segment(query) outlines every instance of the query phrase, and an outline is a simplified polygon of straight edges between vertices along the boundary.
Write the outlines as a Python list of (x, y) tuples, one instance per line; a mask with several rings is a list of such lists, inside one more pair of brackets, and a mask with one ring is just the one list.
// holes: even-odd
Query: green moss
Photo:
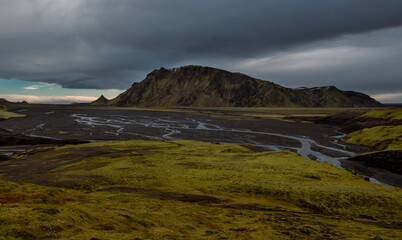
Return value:
[(25, 179), (33, 183), (47, 180), (47, 184), (60, 188), (28, 184), (16, 184), (0, 181), (0, 238), (43, 238), (88, 239), (94, 238), (105, 239), (257, 239), (370, 239), (378, 235), (386, 239), (397, 239), (401, 237), (400, 231), (373, 226), (353, 221), (361, 217), (375, 219), (374, 224), (378, 222), (402, 222), (402, 193), (400, 189), (368, 182), (359, 177), (330, 165), (303, 158), (289, 151), (254, 153), (243, 146), (184, 141), (125, 141), (101, 142), (44, 149), (37, 152), (31, 152), (25, 161), (39, 159), (44, 163), (57, 157), (80, 161)]
[(13, 113), (14, 112), (10, 112), (5, 109), (0, 109), (0, 119), (7, 119), (17, 117), (25, 117), (25, 115)]
[(60, 130), (60, 131), (55, 132), (60, 135), (67, 135), (70, 133), (68, 131), (64, 131)]
[(380, 150), (402, 150), (402, 125), (398, 125), (396, 126), (378, 126), (370, 128), (366, 128), (349, 134), (348, 139), (344, 141), (347, 143), (362, 145), (366, 146)]
[(402, 120), (402, 108), (388, 108), (386, 109), (376, 110), (372, 110), (362, 115), (362, 117), (379, 118), (387, 120)]

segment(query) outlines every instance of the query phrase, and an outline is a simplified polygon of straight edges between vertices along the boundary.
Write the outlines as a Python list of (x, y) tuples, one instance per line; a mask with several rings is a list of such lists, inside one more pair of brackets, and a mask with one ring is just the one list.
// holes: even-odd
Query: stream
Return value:
[[(138, 135), (153, 139), (167, 139), (171, 140), (182, 139), (180, 134), (186, 131), (197, 131), (202, 132), (209, 131), (225, 133), (223, 135), (230, 135), (235, 133), (243, 135), (249, 135), (253, 136), (258, 135), (272, 136), (294, 140), (300, 142), (300, 147), (295, 147), (284, 145), (277, 145), (267, 144), (261, 141), (252, 140), (252, 137), (244, 137), (243, 139), (235, 138), (230, 142), (224, 141), (219, 143), (244, 144), (249, 144), (261, 147), (267, 150), (276, 150), (285, 149), (294, 150), (303, 157), (329, 163), (341, 169), (340, 159), (344, 159), (354, 155), (355, 153), (345, 150), (346, 146), (339, 143), (338, 138), (333, 136), (333, 143), (341, 148), (337, 148), (320, 144), (306, 136), (298, 136), (275, 133), (256, 131), (245, 129), (226, 128), (219, 125), (201, 121), (196, 119), (185, 119), (188, 121), (178, 123), (169, 119), (157, 118), (147, 118), (143, 120), (134, 119), (130, 119), (125, 116), (113, 115), (108, 118), (89, 116), (85, 114), (72, 114), (71, 117), (78, 123), (94, 129), (98, 126), (105, 126), (114, 129), (114, 131), (105, 131), (106, 134), (117, 136), (123, 133), (126, 134)], [(137, 125), (147, 128), (147, 127), (161, 128), (163, 133), (161, 136), (155, 135), (149, 135), (141, 133), (125, 131), (126, 126)], [(311, 149), (314, 146), (329, 150), (340, 156), (333, 157)]]
[[(88, 141), (143, 139), (159, 139), (174, 140), (181, 139), (230, 144), (251, 145), (270, 151), (287, 150), (293, 151), (306, 158), (330, 164), (338, 168), (342, 168), (340, 160), (347, 159), (359, 152), (358, 148), (345, 144), (341, 140), (345, 135), (336, 131), (334, 127), (312, 124), (286, 122), (272, 119), (250, 120), (231, 120), (223, 118), (219, 119), (205, 115), (171, 112), (119, 110), (108, 111), (93, 109), (78, 109), (65, 107), (65, 109), (20, 109), (29, 117), (0, 122), (0, 128), (29, 136), (63, 140), (74, 139)], [(0, 155), (11, 155), (19, 151), (15, 149), (1, 149)], [(377, 182), (374, 178), (370, 180)]]

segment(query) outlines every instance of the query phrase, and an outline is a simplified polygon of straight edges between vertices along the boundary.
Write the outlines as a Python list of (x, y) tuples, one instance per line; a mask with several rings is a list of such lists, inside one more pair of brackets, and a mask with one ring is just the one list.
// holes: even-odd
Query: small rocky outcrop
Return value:
[(109, 100), (102, 95), (99, 97), (99, 98), (91, 103), (93, 105), (107, 105), (109, 102)]

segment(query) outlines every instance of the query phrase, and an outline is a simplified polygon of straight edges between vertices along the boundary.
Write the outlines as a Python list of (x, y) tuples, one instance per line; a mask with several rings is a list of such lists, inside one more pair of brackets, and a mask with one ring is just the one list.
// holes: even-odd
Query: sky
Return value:
[(64, 103), (75, 102), (89, 102), (102, 94), (109, 98), (113, 98), (136, 82), (143, 80), (148, 72), (161, 67), (170, 68), (186, 65), (204, 65), (242, 73), (291, 88), (333, 85), (343, 90), (350, 90), (363, 92), (384, 103), (402, 103), (402, 0), (248, 0), (206, 0), (200, 1), (176, 0), (0, 0), (0, 97), (15, 101)]

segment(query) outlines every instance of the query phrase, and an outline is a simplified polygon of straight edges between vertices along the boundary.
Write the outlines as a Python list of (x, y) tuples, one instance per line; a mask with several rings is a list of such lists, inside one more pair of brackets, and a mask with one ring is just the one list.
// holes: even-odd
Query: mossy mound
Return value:
[(377, 149), (378, 150), (402, 150), (402, 125), (398, 125), (396, 126), (378, 126), (370, 128), (366, 128), (349, 134), (348, 139), (344, 141), (347, 143), (362, 145)]

